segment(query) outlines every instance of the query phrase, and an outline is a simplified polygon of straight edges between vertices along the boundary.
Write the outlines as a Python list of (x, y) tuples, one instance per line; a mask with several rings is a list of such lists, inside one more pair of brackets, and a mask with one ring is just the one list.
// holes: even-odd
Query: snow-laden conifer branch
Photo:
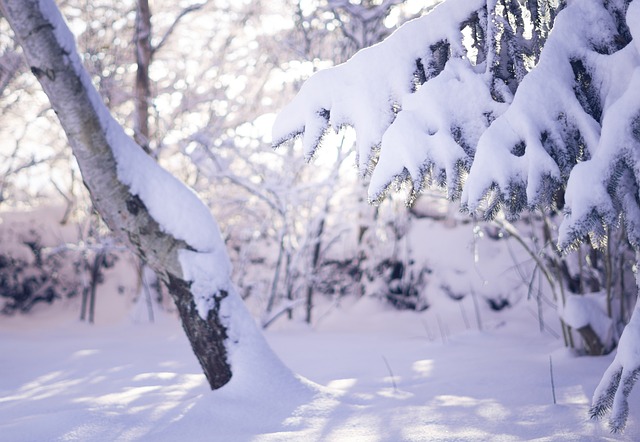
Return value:
[[(485, 0), (450, 0), (437, 7), (427, 16), (408, 22), (382, 43), (361, 51), (346, 63), (317, 73), (306, 82), (294, 100), (282, 110), (274, 125), (273, 132), (274, 145), (279, 145), (295, 136), (302, 135), (305, 155), (311, 158), (328, 126), (338, 129), (345, 125), (351, 126), (356, 130), (359, 170), (364, 173), (370, 165), (373, 151), (380, 145), (384, 133), (394, 120), (398, 111), (402, 107), (404, 97), (414, 91), (418, 85), (434, 77), (441, 72), (448, 59), (461, 59), (466, 55), (461, 30), (463, 23), (484, 10)], [(407, 158), (411, 163), (414, 158)]]
[(422, 191), (423, 184), (446, 187), (450, 198), (459, 196), (462, 175), (469, 170), (478, 140), (491, 121), (505, 110), (508, 105), (492, 100), (490, 78), (484, 71), (485, 65), (473, 66), (468, 59), (450, 59), (444, 69), (438, 76), (427, 82), (417, 91), (404, 97), (399, 114), (382, 137), (378, 163), (372, 173), (369, 194), (370, 200), (377, 200), (381, 197), (392, 179), (403, 181), (410, 178), (416, 192)]
[(598, 1), (573, 2), (559, 14), (536, 67), (523, 79), (507, 111), (493, 122), (479, 139), (476, 154), (461, 200), (471, 212), (477, 210), (485, 197), (489, 196), (488, 213), (494, 213), (493, 205), (501, 206), (509, 218), (515, 218), (524, 208), (551, 205), (556, 193), (567, 180), (575, 164), (592, 156), (599, 142), (602, 97), (595, 83), (607, 68), (608, 53), (615, 51), (619, 36), (614, 16)]
[(566, 193), (567, 215), (560, 232), (560, 245), (565, 247), (575, 240), (593, 232), (602, 222), (612, 225), (622, 215), (630, 242), (637, 250), (640, 246), (640, 98), (638, 94), (640, 87), (640, 4), (636, 1), (630, 5), (627, 18), (633, 38), (633, 42), (613, 55), (594, 57), (594, 80), (600, 84), (603, 112), (601, 136), (591, 160), (578, 165), (574, 168), (568, 181)]
[[(273, 129), (276, 146), (293, 137), (302, 135), (305, 155), (311, 158), (329, 125), (337, 129), (346, 124), (355, 128), (357, 139), (358, 166), (362, 174), (372, 170), (369, 197), (373, 201), (381, 199), (391, 183), (409, 181), (413, 185), (414, 195), (422, 189), (425, 183), (446, 187), (452, 200), (460, 195), (463, 178), (470, 168), (480, 136), (494, 120), (506, 110), (528, 67), (538, 59), (540, 49), (547, 36), (553, 14), (539, 2), (531, 2), (515, 7), (508, 2), (447, 0), (423, 17), (407, 23), (383, 42), (360, 52), (345, 64), (317, 73), (304, 84), (298, 95), (280, 114)], [(531, 21), (528, 26), (538, 26), (529, 37), (521, 15), (526, 8)]]

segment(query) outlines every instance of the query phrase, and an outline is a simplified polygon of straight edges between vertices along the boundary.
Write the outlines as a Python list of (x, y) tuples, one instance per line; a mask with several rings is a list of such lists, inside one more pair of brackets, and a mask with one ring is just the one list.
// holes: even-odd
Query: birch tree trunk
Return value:
[(177, 306), (186, 333), (212, 389), (226, 385), (232, 375), (227, 348), (228, 328), (220, 318), (220, 302), (230, 294), (219, 290), (205, 318), (201, 317), (194, 299), (191, 281), (186, 278), (178, 256), (181, 250), (201, 252), (170, 233), (152, 217), (144, 201), (119, 179), (113, 143), (108, 134), (110, 124), (117, 124), (112, 118), (105, 119), (106, 108), (96, 99), (97, 95), (79, 61), (73, 38), (52, 0), (0, 0), (1, 13), (8, 21), (24, 51), (28, 65), (41, 84), (66, 133), (95, 206), (111, 230), (156, 271), (168, 288)]

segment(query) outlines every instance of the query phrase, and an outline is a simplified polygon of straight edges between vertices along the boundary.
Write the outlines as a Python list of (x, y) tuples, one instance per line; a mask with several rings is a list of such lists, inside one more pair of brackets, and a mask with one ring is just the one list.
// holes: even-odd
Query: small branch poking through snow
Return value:
[(390, 379), (393, 387), (394, 393), (397, 393), (398, 389), (395, 381), (395, 377), (386, 357), (383, 354), (382, 358), (385, 363), (390, 375)]
[(476, 319), (479, 332), (483, 330), (481, 316), (477, 299), (477, 294), (476, 296), (475, 290), (471, 290), (472, 299), (474, 304), (474, 308), (476, 315)]
[(446, 328), (438, 314), (436, 314), (436, 317), (441, 337), (442, 343), (442, 344), (446, 344), (448, 340), (448, 336)]
[(552, 393), (553, 400), (553, 404), (556, 405), (557, 403), (556, 399), (555, 386), (553, 370), (552, 357), (553, 356), (549, 355), (549, 361), (550, 377)]

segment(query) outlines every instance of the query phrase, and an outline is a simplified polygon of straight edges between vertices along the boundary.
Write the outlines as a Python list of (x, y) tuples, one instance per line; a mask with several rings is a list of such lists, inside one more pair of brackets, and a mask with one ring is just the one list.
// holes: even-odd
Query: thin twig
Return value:
[(478, 329), (480, 331), (484, 330), (483, 329), (480, 312), (475, 290), (472, 289), (471, 292), (472, 298), (474, 305), (474, 310), (475, 310)]
[(192, 12), (200, 9), (205, 6), (207, 2), (191, 5), (183, 9), (178, 15), (170, 26), (165, 32), (160, 40), (151, 50), (152, 55), (162, 48), (168, 39), (174, 31), (179, 22), (183, 18), (188, 14)]
[(422, 322), (426, 332), (428, 338), (430, 342), (433, 342), (435, 339), (425, 319)]
[(393, 388), (394, 392), (398, 392), (397, 387), (395, 380), (395, 377), (388, 361), (384, 355), (383, 354), (382, 358), (389, 372), (391, 381)]
[(553, 398), (553, 402), (554, 406), (557, 403), (556, 400), (555, 386), (554, 379), (553, 370), (552, 357), (553, 356), (549, 355), (549, 361), (550, 375), (552, 394)]
[(467, 316), (466, 311), (463, 304), (463, 300), (461, 300), (458, 302), (461, 312), (462, 316), (465, 326), (467, 330), (470, 330), (471, 327)]
[(448, 338), (446, 330), (441, 320), (440, 316), (436, 313), (436, 317), (443, 345), (444, 344), (446, 344)]

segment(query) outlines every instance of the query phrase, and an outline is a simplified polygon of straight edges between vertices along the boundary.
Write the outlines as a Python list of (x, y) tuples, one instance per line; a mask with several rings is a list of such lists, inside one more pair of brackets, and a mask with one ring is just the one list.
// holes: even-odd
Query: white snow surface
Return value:
[[(433, 270), (425, 291), (430, 308), (420, 313), (395, 310), (377, 298), (345, 298), (339, 307), (316, 297), (318, 322), (312, 327), (282, 318), (266, 334), (266, 339), (283, 363), (274, 358), (248, 315), (236, 316), (230, 338), (237, 341), (239, 332), (246, 346), (229, 346), (235, 374), (228, 385), (212, 393), (176, 317), (156, 309), (154, 324), (128, 320), (131, 309), (115, 289), (99, 291), (95, 326), (78, 322), (79, 299), (71, 299), (47, 307), (40, 305), (29, 316), (0, 318), (0, 440), (14, 442), (49, 441), (350, 441), (369, 442), (429, 441), (632, 441), (640, 431), (640, 390), (631, 392), (631, 414), (625, 434), (611, 436), (605, 422), (588, 420), (589, 401), (602, 373), (615, 357), (576, 357), (563, 348), (557, 315), (551, 307), (543, 303), (544, 330), (541, 334), (534, 302), (526, 299), (527, 289), (510, 261), (512, 252), (522, 272), (528, 269), (524, 253), (508, 242), (490, 240), (474, 234), (470, 223), (452, 228), (431, 220), (419, 220), (408, 241)], [(498, 313), (491, 311), (483, 298), (502, 294), (513, 306)], [(244, 309), (239, 298), (233, 295), (220, 312), (224, 319)], [(453, 293), (467, 295), (460, 301), (453, 301), (440, 290), (446, 284)], [(553, 403), (549, 365), (551, 356), (557, 404)], [(626, 330), (637, 333), (637, 322)], [(473, 298), (479, 305), (477, 322)], [(626, 349), (617, 354), (627, 357)]]
[[(374, 300), (365, 298), (342, 309), (314, 329), (292, 325), (266, 333), (268, 341), (291, 369), (315, 383), (285, 375), (254, 383), (237, 380), (217, 392), (210, 391), (177, 320), (160, 314), (157, 324), (114, 323), (90, 326), (69, 319), (70, 312), (47, 310), (26, 318), (3, 318), (0, 324), (0, 439), (13, 442), (42, 441), (345, 441), (632, 441), (640, 431), (636, 410), (640, 409), (640, 394), (631, 392), (631, 414), (625, 434), (612, 436), (603, 422), (589, 420), (587, 416), (592, 390), (612, 357), (576, 358), (563, 349), (560, 340), (538, 333), (535, 320), (523, 304), (509, 313), (485, 318), (485, 331), (454, 329), (451, 319), (460, 315), (457, 307), (441, 312), (450, 328), (447, 340), (429, 338), (424, 327), (434, 328), (435, 316), (427, 311), (420, 314), (394, 311)], [(548, 357), (552, 358), (557, 404), (553, 404)]]

